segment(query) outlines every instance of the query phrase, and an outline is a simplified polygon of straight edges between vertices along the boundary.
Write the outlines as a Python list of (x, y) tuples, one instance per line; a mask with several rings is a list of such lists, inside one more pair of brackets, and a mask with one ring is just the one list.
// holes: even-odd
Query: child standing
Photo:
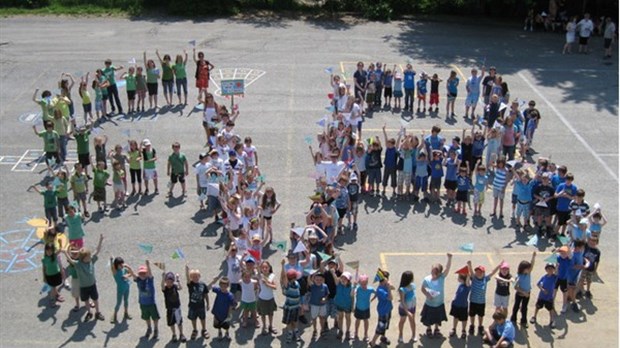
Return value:
[(219, 281), (219, 287), (213, 287), (212, 290), (216, 295), (216, 296), (212, 310), (212, 314), (214, 315), (214, 328), (218, 329), (218, 338), (222, 339), (222, 329), (225, 329), (225, 335), (223, 339), (230, 340), (229, 332), (230, 324), (230, 317), (237, 304), (232, 293), (229, 292), (230, 282), (227, 277), (222, 277)]
[(385, 102), (384, 106), (389, 107), (391, 106), (392, 96), (392, 87), (393, 75), (392, 71), (388, 68), (385, 72), (383, 76), (383, 86)]
[[(590, 290), (593, 276), (597, 271), (600, 259), (601, 253), (598, 247), (599, 240), (598, 237), (590, 237), (586, 246), (584, 254), (584, 257), (587, 261), (588, 266), (582, 271), (581, 283), (585, 281), (586, 285), (585, 297), (592, 300), (592, 294)], [(584, 285), (580, 284), (581, 289)]]
[(297, 329), (297, 323), (300, 313), (301, 302), (300, 285), (297, 279), (298, 275), (299, 275), (297, 270), (292, 268), (285, 271), (284, 265), (287, 260), (282, 259), (281, 281), (281, 285), (283, 293), (286, 299), (283, 308), (283, 314), (282, 321), (288, 331), (286, 339), (287, 343), (296, 342), (302, 340)]
[(431, 90), (429, 104), (429, 112), (433, 111), (432, 110), (432, 106), (435, 105), (435, 113), (438, 113), (439, 109), (438, 107), (439, 101), (439, 85), (442, 80), (438, 78), (438, 74), (434, 73), (432, 77), (431, 82)]
[(446, 206), (453, 206), (456, 201), (456, 192), (458, 184), (458, 169), (460, 166), (460, 161), (458, 158), (456, 151), (449, 151), (448, 156), (443, 163), (446, 167), (446, 174), (444, 183), (447, 193), (447, 199)]
[(70, 182), (74, 195), (74, 200), (80, 204), (84, 213), (84, 217), (88, 218), (90, 215), (88, 211), (86, 203), (87, 191), (87, 176), (83, 173), (82, 167), (80, 163), (76, 163), (74, 166), (74, 173), (71, 177)]
[(88, 174), (88, 165), (90, 165), (89, 139), (91, 126), (87, 125), (84, 127), (76, 127), (75, 122), (73, 125), (73, 135), (77, 145), (78, 162), (82, 167), (87, 176)]
[(371, 286), (368, 286), (368, 275), (362, 274), (359, 278), (359, 284), (355, 284), (355, 308), (354, 312), (355, 322), (355, 341), (360, 340), (358, 335), (360, 323), (362, 320), (364, 324), (364, 333), (363, 340), (368, 343), (368, 330), (370, 314), (370, 308), (371, 296), (375, 293), (375, 289)]
[(484, 165), (480, 164), (481, 160), (477, 163), (475, 180), (474, 189), (474, 199), (473, 197), (474, 205), (474, 216), (482, 216), (481, 212), (481, 208), (484, 203), (485, 192), (487, 188), (488, 184), (488, 176), (486, 173), (486, 168)]
[(380, 341), (386, 345), (390, 344), (389, 339), (385, 336), (390, 324), (392, 305), (392, 293), (393, 287), (389, 281), (389, 272), (380, 269), (377, 271), (383, 275), (380, 280), (375, 296), (378, 300), (377, 306), (378, 320), (375, 333), (370, 343), (370, 347), (376, 347), (376, 342), (380, 337)]
[[(274, 297), (273, 291), (277, 288), (275, 281), (275, 275), (273, 272), (272, 267), (268, 261), (263, 261), (260, 265), (260, 276), (258, 281), (259, 289), (257, 307), (257, 312), (261, 317), (263, 328), (261, 335), (277, 334), (277, 330), (273, 326), (273, 315), (277, 307)], [(268, 318), (268, 327), (267, 325), (266, 318)]]
[(344, 271), (340, 277), (335, 277), (336, 287), (336, 294), (334, 298), (334, 302), (336, 306), (337, 314), (337, 329), (338, 327), (337, 339), (340, 340), (343, 338), (343, 331), (344, 333), (344, 339), (347, 343), (351, 338), (350, 332), (351, 322), (351, 313), (353, 309), (353, 289), (351, 281), (351, 273)]
[(457, 89), (459, 82), (456, 71), (451, 71), (448, 79), (446, 82), (447, 97), (446, 114), (447, 116), (456, 117), (454, 110), (455, 101), (457, 97), (458, 89)]
[[(150, 265), (150, 261), (146, 259), (146, 265), (139, 266), (137, 275), (133, 274), (134, 280), (137, 284), (139, 292), (139, 301), (141, 312), (141, 318), (147, 323), (147, 329), (145, 335), (146, 339), (153, 333), (152, 339), (157, 339), (158, 335), (158, 322), (160, 318), (155, 299), (155, 295), (154, 278), (151, 271)], [(152, 328), (151, 321), (153, 322), (154, 330)]]
[(426, 153), (423, 149), (423, 144), (425, 143), (421, 142), (417, 159), (415, 165), (415, 173), (414, 196), (414, 202), (418, 202), (419, 198), (419, 192), (422, 191), (423, 197), (423, 201), (428, 201), (428, 170), (429, 162), (427, 159)]
[[(401, 99), (403, 96), (403, 82), (402, 75), (401, 73), (396, 71), (396, 66), (394, 66), (394, 84), (393, 88), (394, 102), (394, 108), (399, 109), (401, 108)], [(389, 107), (389, 102), (388, 105)]]
[(134, 196), (136, 193), (136, 188), (135, 183), (138, 182), (138, 189), (137, 194), (142, 194), (142, 173), (140, 161), (142, 161), (141, 152), (136, 141), (134, 140), (129, 140), (129, 152), (128, 150), (129, 164), (132, 188), (131, 196)]
[(390, 185), (393, 190), (393, 195), (396, 195), (396, 178), (398, 154), (395, 145), (400, 142), (400, 138), (402, 133), (399, 133), (398, 139), (390, 138), (388, 139), (386, 131), (386, 125), (384, 124), (382, 129), (386, 146), (386, 150), (384, 158), (384, 169), (382, 179), (382, 195), (386, 195), (386, 189), (389, 179), (390, 181)]
[(488, 275), (485, 275), (485, 267), (481, 265), (477, 266), (474, 270), (470, 260), (467, 263), (469, 273), (474, 275), (471, 279), (471, 290), (469, 298), (470, 303), (468, 312), (470, 318), (469, 335), (474, 335), (475, 330), (474, 321), (476, 316), (478, 316), (478, 335), (483, 335), (484, 331), (483, 323), (483, 319), (485, 315), (486, 299), (486, 294), (487, 284), (490, 280), (498, 271), (501, 263)]
[(136, 86), (137, 102), (135, 107), (134, 112), (138, 112), (139, 111), (144, 112), (144, 107), (146, 96), (147, 89), (146, 78), (143, 74), (143, 67), (137, 67), (136, 76), (135, 75), (136, 81)]
[(83, 228), (83, 224), (82, 217), (80, 213), (76, 211), (76, 208), (72, 205), (67, 206), (67, 215), (64, 217), (68, 232), (69, 244), (76, 247), (78, 249), (83, 247), (83, 238), (85, 234)]
[(170, 188), (168, 193), (168, 197), (172, 197), (174, 187), (177, 182), (181, 183), (183, 197), (187, 196), (186, 195), (186, 191), (185, 176), (189, 173), (189, 169), (188, 162), (185, 156), (185, 154), (180, 152), (181, 146), (179, 142), (173, 142), (172, 147), (173, 152), (168, 158), (167, 169), (167, 173), (171, 180)]
[(90, 249), (86, 248), (80, 248), (78, 258), (75, 262), (71, 257), (65, 248), (64, 252), (68, 262), (75, 267), (78, 278), (80, 290), (80, 297), (88, 311), (84, 319), (84, 323), (88, 321), (93, 317), (89, 303), (89, 299), (93, 301), (95, 306), (95, 319), (100, 320), (105, 320), (104, 316), (100, 313), (99, 306), (99, 295), (97, 289), (95, 274), (95, 264), (98, 259), (98, 253), (100, 252), (103, 240), (103, 235), (100, 235), (98, 244), (94, 253), (91, 253)]
[(511, 318), (512, 323), (517, 323), (517, 314), (520, 309), (521, 312), (521, 319), (520, 323), (522, 326), (527, 328), (527, 308), (529, 301), (531, 290), (531, 270), (533, 269), (535, 262), (536, 252), (534, 251), (530, 262), (524, 260), (519, 264), (515, 287), (515, 301)]
[(196, 320), (200, 318), (201, 326), (201, 335), (205, 340), (211, 338), (206, 328), (206, 312), (209, 308), (209, 297), (208, 299), (209, 286), (200, 280), (201, 275), (199, 270), (195, 269), (190, 270), (189, 266), (186, 263), (185, 268), (185, 273), (189, 296), (188, 311), (188, 318), (191, 322), (193, 328), (190, 339), (192, 340), (196, 339), (198, 333), (197, 329)]
[(241, 281), (240, 285), (241, 289), (241, 299), (240, 308), (242, 312), (241, 315), (241, 325), (243, 328), (247, 327), (248, 320), (253, 319), (257, 328), (261, 326), (260, 325), (256, 312), (256, 295), (258, 288), (258, 281), (252, 278), (253, 274), (247, 271), (243, 272)]
[(99, 161), (97, 163), (97, 167), (93, 169), (93, 177), (94, 175), (93, 184), (93, 198), (97, 203), (99, 212), (103, 213), (103, 212), (107, 211), (106, 196), (106, 187), (108, 184), (108, 179), (110, 175), (105, 168), (105, 162)]
[(376, 75), (373, 73), (369, 73), (369, 77), (365, 87), (366, 93), (366, 97), (365, 95), (367, 106), (366, 112), (370, 112), (374, 110), (374, 101), (376, 90)]
[[(166, 307), (166, 315), (167, 323), (172, 332), (171, 342), (175, 343), (179, 341), (184, 344), (187, 341), (183, 333), (181, 306), (179, 292), (182, 288), (179, 278), (179, 275), (171, 272), (167, 272), (163, 271), (162, 276), (161, 289), (164, 294), (164, 298)], [(179, 335), (178, 341), (175, 329), (175, 325), (178, 325)]]
[(499, 201), (499, 218), (502, 219), (503, 217), (503, 211), (505, 192), (507, 184), (507, 175), (508, 173), (505, 167), (505, 159), (501, 158), (496, 160), (493, 183), (493, 196), (494, 200), (493, 207), (493, 212), (490, 217), (497, 217), (497, 206)]
[(62, 283), (62, 277), (61, 270), (62, 266), (57, 252), (53, 242), (48, 244), (45, 244), (44, 253), (42, 260), (42, 264), (43, 278), (45, 282), (51, 289), (49, 295), (50, 307), (57, 308), (58, 306), (57, 302), (63, 302), (64, 298), (59, 295), (58, 288)]
[(417, 97), (418, 101), (417, 112), (420, 113), (420, 104), (423, 103), (423, 108), (422, 113), (426, 113), (426, 103), (427, 87), (428, 77), (429, 76), (424, 73), (422, 73), (421, 77), (417, 82)]
[(84, 123), (93, 122), (92, 107), (91, 97), (88, 89), (88, 84), (89, 76), (90, 72), (88, 72), (85, 77), (81, 78), (79, 87), (78, 92), (82, 100), (82, 104), (84, 113)]
[(398, 343), (404, 343), (403, 336), (404, 322), (409, 321), (410, 326), (412, 333), (412, 337), (411, 341), (415, 342), (417, 341), (416, 332), (415, 316), (416, 304), (416, 286), (414, 283), (414, 275), (412, 271), (406, 271), (402, 273), (399, 288), (399, 297), (400, 297), (398, 310), (400, 318), (398, 326), (399, 334)]
[(540, 291), (538, 297), (536, 304), (536, 308), (533, 316), (530, 320), (530, 324), (536, 324), (538, 311), (543, 307), (549, 311), (550, 315), (550, 321), (549, 325), (551, 329), (555, 328), (555, 318), (557, 314), (554, 308), (554, 296), (555, 288), (558, 278), (556, 274), (556, 267), (554, 263), (548, 263), (545, 267), (546, 274), (538, 281), (537, 285)]
[(468, 200), (468, 193), (471, 185), (470, 180), (468, 176), (468, 167), (459, 167), (459, 174), (457, 177), (457, 188), (456, 197), (457, 205), (455, 211), (464, 215), (467, 215), (466, 208)]
[(130, 283), (128, 279), (132, 277), (133, 272), (129, 266), (125, 264), (123, 258), (119, 257), (114, 258), (110, 257), (111, 271), (116, 284), (116, 302), (113, 316), (111, 320), (112, 325), (118, 323), (117, 318), (117, 314), (123, 301), (124, 305), (124, 314), (123, 319), (125, 320), (132, 319), (128, 312)]
[(128, 72), (122, 73), (121, 79), (125, 79), (126, 83), (126, 88), (128, 103), (128, 115), (135, 113), (135, 102), (137, 87), (137, 79), (135, 73), (135, 69), (133, 66), (128, 68)]
[(113, 160), (113, 180), (114, 200), (112, 204), (114, 207), (115, 205), (118, 210), (126, 208), (125, 199), (126, 191), (124, 183), (126, 176), (124, 169), (119, 161)]
[(441, 180), (444, 175), (443, 166), (443, 155), (441, 151), (437, 150), (432, 150), (432, 159), (430, 162), (431, 174), (430, 172), (431, 178), (430, 182), (431, 200), (433, 202), (440, 202), (440, 196)]
[(318, 272), (310, 277), (311, 285), (309, 286), (310, 300), (309, 300), (313, 331), (312, 340), (316, 339), (318, 334), (317, 329), (317, 321), (320, 321), (321, 333), (322, 338), (327, 332), (323, 330), (327, 316), (327, 302), (329, 294), (329, 290), (325, 282), (324, 274)]
[[(73, 313), (79, 311), (80, 305), (80, 291), (79, 282), (76, 270), (74, 264), (69, 264), (66, 269), (68, 274), (71, 278), (71, 294), (75, 301), (75, 305), (72, 310)], [(68, 250), (70, 256), (74, 262), (77, 261), (79, 254), (79, 248), (69, 245)]]
[(149, 139), (144, 139), (142, 143), (142, 155), (141, 157), (143, 161), (144, 173), (145, 190), (144, 194), (147, 195), (149, 194), (149, 185), (148, 187), (149, 180), (153, 180), (154, 188), (154, 192), (157, 196), (158, 192), (158, 178), (157, 174), (156, 165), (157, 157), (156, 152), (151, 143)]
[(513, 281), (513, 279), (510, 273), (509, 264), (505, 261), (501, 263), (499, 273), (496, 277), (496, 288), (494, 300), (494, 305), (496, 308), (496, 310), (507, 310), (509, 302), (510, 286)]
[[(358, 176), (353, 172), (350, 177), (349, 183), (347, 185), (347, 189), (349, 201), (350, 208), (347, 214), (348, 220), (348, 229), (357, 230), (358, 226), (357, 223), (358, 211), (360, 188), (358, 181)], [(351, 226), (351, 220), (353, 220), (353, 224)]]
[(471, 288), (471, 281), (468, 273), (464, 274), (458, 274), (458, 281), (459, 285), (456, 292), (455, 297), (451, 304), (450, 316), (453, 316), (453, 327), (450, 333), (451, 338), (456, 336), (457, 325), (460, 321), (462, 326), (460, 339), (466, 339), (466, 330), (465, 330), (468, 319), (468, 299)]
[(52, 181), (48, 181), (46, 185), (45, 191), (41, 191), (37, 186), (34, 185), (30, 187), (44, 198), (44, 206), (45, 216), (49, 227), (54, 226), (58, 223), (57, 204), (58, 206), (57, 199), (58, 190), (54, 189)]

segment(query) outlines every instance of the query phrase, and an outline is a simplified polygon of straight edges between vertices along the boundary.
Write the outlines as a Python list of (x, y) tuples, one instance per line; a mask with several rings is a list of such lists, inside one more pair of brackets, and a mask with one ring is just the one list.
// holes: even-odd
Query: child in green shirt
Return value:
[(97, 162), (97, 167), (93, 169), (93, 178), (94, 176), (93, 185), (93, 198), (97, 203), (99, 211), (103, 212), (107, 211), (106, 198), (106, 185), (108, 185), (108, 179), (110, 175), (105, 168), (105, 162), (104, 161)]

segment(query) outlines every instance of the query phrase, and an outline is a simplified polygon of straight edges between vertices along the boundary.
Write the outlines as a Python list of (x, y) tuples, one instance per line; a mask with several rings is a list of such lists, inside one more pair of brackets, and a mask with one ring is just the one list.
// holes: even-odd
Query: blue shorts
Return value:
[(469, 107), (476, 106), (476, 105), (478, 102), (480, 96), (479, 93), (469, 93), (466, 98), (465, 105), (465, 106)]
[(415, 188), (416, 190), (421, 189), (422, 191), (426, 191), (427, 190), (428, 182), (428, 176), (424, 176), (422, 177), (416, 176), (415, 179)]
[(516, 211), (516, 217), (518, 218), (522, 216), (525, 218), (527, 218), (530, 214), (530, 204), (531, 202), (522, 203), (519, 201), (517, 202)]
[(369, 168), (368, 170), (367, 168), (368, 182), (371, 186), (372, 185), (374, 184), (379, 185), (381, 181), (381, 169), (379, 168)]

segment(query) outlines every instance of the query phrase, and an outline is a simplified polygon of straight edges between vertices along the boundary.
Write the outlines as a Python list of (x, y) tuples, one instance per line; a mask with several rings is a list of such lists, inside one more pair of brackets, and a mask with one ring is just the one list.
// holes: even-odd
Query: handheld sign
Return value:
[(243, 95), (244, 93), (244, 89), (245, 85), (243, 79), (235, 79), (233, 80), (223, 80), (220, 82), (221, 94), (224, 96), (239, 95)]

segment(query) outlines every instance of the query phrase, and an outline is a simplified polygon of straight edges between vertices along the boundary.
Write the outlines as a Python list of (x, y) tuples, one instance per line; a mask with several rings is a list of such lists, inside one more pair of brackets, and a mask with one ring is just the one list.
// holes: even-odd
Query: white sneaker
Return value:
[(566, 313), (568, 306), (566, 303), (565, 306), (564, 304), (561, 310), (561, 313)]
[(400, 337), (399, 336), (398, 341), (399, 344), (404, 343), (403, 337)]

